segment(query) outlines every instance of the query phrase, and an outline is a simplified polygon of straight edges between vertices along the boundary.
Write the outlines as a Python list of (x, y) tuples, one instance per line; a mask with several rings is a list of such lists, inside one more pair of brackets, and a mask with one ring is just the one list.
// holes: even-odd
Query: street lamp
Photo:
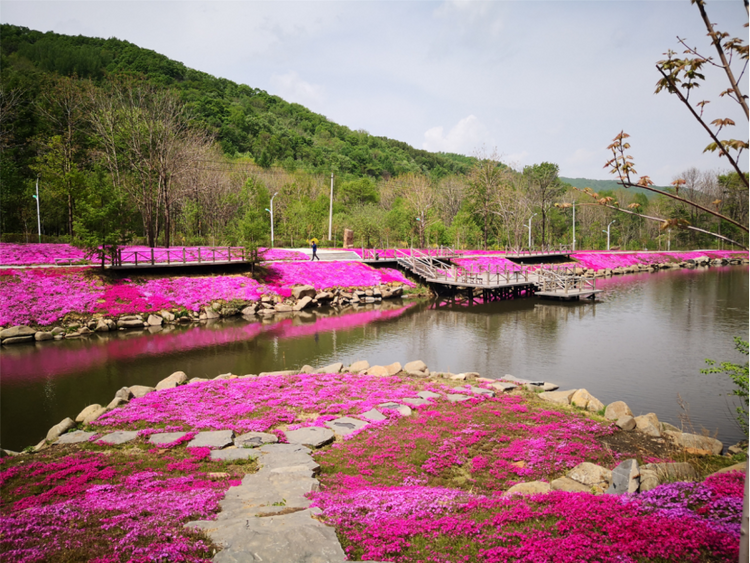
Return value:
[(331, 174), (330, 203), (329, 212), (329, 223), (328, 240), (331, 241), (332, 239), (332, 214), (333, 198), (334, 176), (333, 171)]
[(39, 194), (38, 187), (39, 183), (39, 179), (37, 176), (36, 183), (36, 195), (31, 195), (36, 201), (37, 212), (38, 224), (38, 232), (39, 242), (41, 245), (41, 236), (40, 217)]
[(274, 218), (273, 209), (273, 199), (278, 195), (277, 191), (272, 197), (270, 201), (270, 210), (267, 208), (265, 208), (266, 211), (270, 213), (271, 225), (271, 246), (273, 249), (274, 245), (274, 223), (273, 216)]
[(607, 249), (609, 252), (610, 248), (610, 228), (612, 224), (616, 222), (616, 220), (612, 220), (608, 225), (606, 231), (603, 230), (602, 232), (607, 234)]
[(535, 213), (529, 218), (528, 223), (528, 225), (523, 225), (527, 227), (528, 227), (528, 242), (529, 250), (531, 250), (532, 243), (531, 234), (532, 221), (533, 217), (537, 215), (537, 213)]

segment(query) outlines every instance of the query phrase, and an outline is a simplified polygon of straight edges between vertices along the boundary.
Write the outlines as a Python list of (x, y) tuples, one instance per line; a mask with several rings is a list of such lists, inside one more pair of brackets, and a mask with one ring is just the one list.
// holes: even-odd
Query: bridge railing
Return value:
[(462, 254), (449, 246), (441, 246), (436, 248), (418, 249), (413, 248), (405, 249), (373, 249), (361, 248), (361, 256), (363, 260), (379, 260), (396, 258), (397, 259), (406, 255), (411, 256), (416, 256), (422, 258), (435, 258), (435, 259), (456, 257)]
[(518, 247), (506, 247), (506, 255), (516, 256), (520, 257), (525, 256), (535, 256), (542, 255), (546, 256), (565, 255), (572, 253), (572, 245), (566, 245), (560, 244), (558, 245), (546, 245), (534, 248)]
[(547, 292), (560, 292), (566, 294), (572, 291), (577, 292), (596, 291), (596, 278), (588, 278), (575, 273), (575, 269), (567, 267), (558, 267), (556, 268), (547, 268), (538, 270), (538, 286), (540, 291)]
[(234, 262), (245, 262), (250, 256), (244, 247), (179, 247), (181, 248), (137, 249), (119, 249), (113, 261), (110, 257), (111, 266), (152, 266), (164, 264), (168, 265), (177, 264), (190, 264)]

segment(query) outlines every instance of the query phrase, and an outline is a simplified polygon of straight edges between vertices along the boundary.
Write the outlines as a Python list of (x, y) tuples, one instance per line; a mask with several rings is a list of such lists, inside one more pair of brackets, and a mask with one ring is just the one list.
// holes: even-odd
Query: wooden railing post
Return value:
[(198, 259), (198, 263), (201, 263), (201, 250), (199, 246), (198, 248), (198, 256), (197, 254)]

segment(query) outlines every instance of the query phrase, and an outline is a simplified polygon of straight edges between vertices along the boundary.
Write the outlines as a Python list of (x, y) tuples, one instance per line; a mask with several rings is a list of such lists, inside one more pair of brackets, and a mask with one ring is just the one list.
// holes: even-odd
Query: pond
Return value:
[(605, 403), (624, 399), (636, 415), (655, 412), (661, 420), (680, 426), (682, 420), (699, 432), (704, 428), (730, 446), (744, 437), (734, 421), (735, 398), (730, 396), (734, 384), (725, 376), (700, 374), (705, 358), (743, 363), (748, 359), (735, 351), (733, 336), (748, 337), (748, 267), (725, 267), (628, 275), (598, 281), (598, 287), (605, 290), (596, 302), (563, 303), (530, 298), (470, 306), (439, 306), (429, 300), (393, 301), (340, 314), (328, 309), (276, 321), (248, 323), (238, 318), (199, 327), (180, 327), (151, 334), (145, 331), (93, 335), (88, 339), (46, 342), (3, 348), (0, 357), (0, 442), (3, 448), (20, 450), (41, 440), (52, 425), (94, 403), (107, 404), (119, 388), (136, 384), (153, 385), (178, 369), (190, 376), (211, 378), (223, 373), (242, 374), (355, 361), (366, 358), (372, 365), (423, 359), (432, 370), (455, 372), (476, 371), (487, 377), (499, 378), (506, 374), (554, 382), (563, 389), (584, 388)]

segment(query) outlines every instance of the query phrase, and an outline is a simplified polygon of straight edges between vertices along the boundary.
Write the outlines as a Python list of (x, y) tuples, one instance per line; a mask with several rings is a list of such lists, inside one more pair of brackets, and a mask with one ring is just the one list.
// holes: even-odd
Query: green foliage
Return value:
[[(745, 434), (748, 432), (748, 361), (743, 365), (736, 364), (729, 362), (721, 362), (718, 367), (712, 367), (700, 371), (705, 374), (725, 374), (732, 380), (736, 387), (732, 392), (732, 395), (740, 397), (741, 406), (736, 407), (736, 421), (742, 429)], [(748, 357), (748, 341), (743, 340), (739, 337), (734, 337), (736, 351)], [(708, 365), (715, 366), (716, 362), (714, 360), (706, 359)]]

